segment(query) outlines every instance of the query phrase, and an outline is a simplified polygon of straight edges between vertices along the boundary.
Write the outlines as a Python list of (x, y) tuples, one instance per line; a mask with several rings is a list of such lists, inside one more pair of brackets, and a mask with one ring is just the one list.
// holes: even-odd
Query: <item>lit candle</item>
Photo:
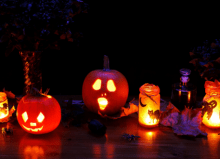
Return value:
[(189, 91), (188, 94), (188, 103), (190, 103), (191, 93), (191, 91)]
[(154, 127), (158, 125), (159, 124), (160, 108), (160, 91), (159, 87), (152, 84), (147, 83), (143, 85), (142, 85), (139, 90), (140, 90), (139, 99), (139, 105), (138, 118), (139, 124), (145, 127)]
[(220, 128), (220, 85), (218, 81), (216, 79), (215, 82), (210, 81), (206, 81), (205, 84), (205, 90), (206, 94), (203, 99), (202, 115), (203, 119), (202, 121), (205, 126), (212, 128)]
[(5, 118), (8, 117), (9, 113), (8, 102), (6, 93), (2, 92), (0, 92), (0, 122), (5, 122)]

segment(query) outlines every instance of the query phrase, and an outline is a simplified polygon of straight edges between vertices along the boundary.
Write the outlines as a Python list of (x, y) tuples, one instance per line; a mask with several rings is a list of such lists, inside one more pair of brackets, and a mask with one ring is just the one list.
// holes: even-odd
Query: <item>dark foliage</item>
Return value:
[(60, 46), (64, 41), (65, 43), (70, 42), (79, 43), (83, 36), (82, 32), (74, 29), (74, 20), (75, 16), (80, 14), (84, 14), (88, 12), (88, 4), (87, 4), (80, 0), (24, 0), (0, 0), (0, 37), (0, 42), (6, 43), (7, 47), (5, 54), (9, 55), (15, 48), (19, 50), (30, 50), (34, 51), (39, 50), (41, 51), (47, 49), (60, 49)]

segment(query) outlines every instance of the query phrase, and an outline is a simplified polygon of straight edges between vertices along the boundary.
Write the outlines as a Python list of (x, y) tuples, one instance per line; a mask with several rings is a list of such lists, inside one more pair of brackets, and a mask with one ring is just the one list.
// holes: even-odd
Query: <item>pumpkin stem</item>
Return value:
[(109, 63), (109, 59), (107, 55), (104, 55), (104, 65), (102, 66), (104, 66), (103, 70), (106, 71), (110, 70)]
[(43, 93), (46, 95), (47, 95), (50, 89), (51, 88), (47, 88), (45, 92)]

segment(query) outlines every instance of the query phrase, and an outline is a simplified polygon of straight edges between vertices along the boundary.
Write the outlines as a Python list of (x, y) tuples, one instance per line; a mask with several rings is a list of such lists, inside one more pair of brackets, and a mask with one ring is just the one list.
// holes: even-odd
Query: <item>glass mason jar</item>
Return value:
[(0, 122), (4, 122), (8, 120), (3, 120), (8, 117), (9, 113), (9, 110), (7, 97), (6, 93), (2, 92), (0, 92)]
[(171, 99), (171, 103), (180, 110), (182, 110), (186, 107), (188, 108), (192, 108), (196, 106), (196, 100), (197, 90), (196, 86), (190, 83), (189, 84), (189, 79), (190, 80), (188, 76), (190, 75), (191, 71), (191, 70), (183, 68), (184, 69), (180, 69), (180, 72), (182, 75), (179, 83), (174, 83), (172, 86)]
[(159, 87), (152, 84), (146, 83), (140, 87), (139, 92), (140, 90), (139, 99), (139, 104), (138, 117), (138, 121), (141, 126), (147, 127), (152, 128), (150, 127), (155, 127), (159, 124), (160, 110), (160, 91)]
[(216, 79), (215, 82), (210, 81), (206, 81), (204, 86), (205, 88), (205, 92), (206, 94), (203, 99), (202, 113), (202, 117), (203, 117), (202, 123), (208, 127), (213, 128), (219, 128), (220, 126), (220, 81), (219, 83)]

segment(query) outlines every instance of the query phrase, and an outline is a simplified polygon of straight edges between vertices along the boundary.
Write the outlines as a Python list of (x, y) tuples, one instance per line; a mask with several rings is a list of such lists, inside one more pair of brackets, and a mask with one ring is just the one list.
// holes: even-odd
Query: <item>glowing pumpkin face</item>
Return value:
[(36, 96), (30, 95), (25, 95), (21, 100), (18, 105), (17, 110), (17, 118), (20, 125), (24, 130), (30, 133), (35, 134), (42, 134), (47, 133), (52, 131), (59, 125), (61, 118), (61, 109), (58, 102), (57, 103), (56, 99), (51, 96), (47, 95), (40, 95)]
[(110, 115), (112, 115), (118, 112), (125, 104), (127, 100), (129, 88), (128, 89), (128, 84), (126, 78), (119, 72), (115, 70), (94, 70), (87, 75), (83, 83), (82, 94), (83, 100), (85, 104), (89, 110), (96, 113), (99, 111), (103, 114)]

